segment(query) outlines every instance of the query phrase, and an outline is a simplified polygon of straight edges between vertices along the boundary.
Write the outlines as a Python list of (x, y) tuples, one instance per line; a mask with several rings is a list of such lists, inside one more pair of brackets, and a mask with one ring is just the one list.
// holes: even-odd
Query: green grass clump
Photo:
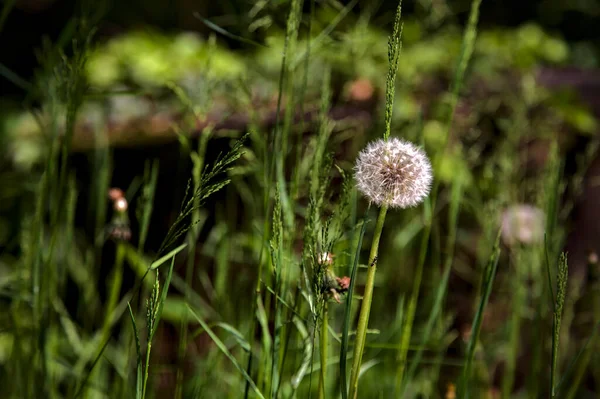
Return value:
[[(380, 20), (376, 5), (356, 9), (357, 0), (344, 5), (293, 0), (284, 4), (257, 3), (246, 20), (267, 27), (260, 42), (227, 31), (224, 26), (195, 15), (216, 33), (206, 40), (190, 34), (168, 35), (138, 31), (97, 44), (88, 18), (68, 28), (59, 43), (44, 45), (35, 81), (25, 82), (0, 64), (0, 75), (31, 89), (19, 118), (7, 118), (2, 127), (10, 133), (0, 149), (12, 159), (12, 170), (0, 173), (0, 397), (13, 398), (154, 398), (239, 397), (250, 398), (463, 397), (579, 397), (600, 384), (600, 365), (596, 356), (599, 315), (597, 282), (591, 278), (589, 292), (577, 292), (584, 282), (564, 252), (569, 217), (598, 143), (590, 134), (597, 122), (570, 95), (542, 89), (534, 80), (534, 66), (566, 62), (569, 47), (530, 23), (510, 31), (478, 29), (480, 0), (473, 0), (466, 25), (442, 24), (441, 15), (402, 16), (399, 3), (394, 17)], [(423, 206), (397, 211), (368, 203), (358, 195), (353, 169), (358, 151), (374, 138), (389, 140), (399, 137), (423, 147), (433, 162), (433, 186)], [(168, 132), (142, 135), (147, 147), (171, 140), (160, 160), (150, 155), (131, 172), (124, 170), (117, 132), (134, 136), (149, 125), (135, 124), (168, 109)], [(534, 209), (534, 227), (505, 223), (513, 209)], [(222, 35), (251, 47), (243, 55), (229, 50), (216, 38)], [(217, 112), (224, 121), (244, 119), (245, 129), (206, 121)], [(116, 181), (123, 186), (121, 207), (107, 194)], [(587, 147), (572, 166), (567, 154), (579, 145)], [(268, 19), (270, 11), (285, 14), (278, 26)], [(10, 6), (4, 6), (0, 26), (9, 18)], [(372, 94), (364, 101), (356, 94), (361, 88)], [(590, 276), (598, 264), (589, 259)], [(584, 300), (595, 306), (580, 310)]]

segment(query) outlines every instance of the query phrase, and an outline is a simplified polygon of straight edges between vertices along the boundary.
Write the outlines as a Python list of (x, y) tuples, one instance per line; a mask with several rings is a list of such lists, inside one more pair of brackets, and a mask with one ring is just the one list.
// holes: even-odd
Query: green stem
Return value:
[(408, 350), (412, 333), (412, 328), (414, 320), (423, 273), (425, 260), (425, 253), (427, 246), (427, 241), (430, 235), (431, 225), (428, 225), (422, 237), (421, 247), (422, 249), (417, 267), (415, 271), (415, 275), (413, 279), (413, 288), (406, 312), (406, 315), (403, 323), (399, 356), (399, 364), (397, 374), (397, 382), (402, 386), (404, 375), (406, 368), (406, 362)]
[[(105, 344), (110, 338), (111, 328), (116, 321), (113, 314), (118, 304), (122, 285), (124, 263), (126, 248), (122, 241), (116, 244), (116, 257), (114, 267), (110, 281), (110, 288), (105, 311), (105, 315), (102, 330), (101, 339), (94, 358), (98, 357), (105, 348)], [(93, 380), (96, 375), (98, 367), (90, 372), (90, 380)]]
[(359, 321), (356, 334), (356, 338), (353, 355), (353, 361), (351, 373), (349, 398), (356, 399), (358, 395), (358, 382), (359, 372), (363, 354), (371, 305), (377, 262), (378, 249), (387, 211), (387, 206), (381, 206), (375, 229), (372, 243), (370, 253), (367, 279), (359, 316)]
[(148, 381), (149, 373), (149, 366), (150, 356), (152, 344), (151, 340), (148, 340), (146, 354), (146, 358), (144, 375), (142, 393), (142, 399), (145, 399), (146, 395), (147, 381)]
[(327, 362), (328, 336), (328, 305), (327, 301), (325, 301), (323, 310), (322, 319), (321, 333), (320, 338), (320, 356), (321, 368), (319, 384), (319, 399), (324, 399), (326, 396), (325, 384), (327, 380), (326, 377)]
[(512, 303), (512, 314), (510, 324), (509, 344), (504, 376), (502, 386), (501, 397), (505, 399), (510, 399), (513, 387), (520, 344), (521, 334), (521, 323), (522, 317), (521, 312), (525, 305), (524, 284), (526, 280), (526, 276), (522, 276), (523, 263), (520, 258), (520, 254), (516, 253), (516, 262), (514, 262), (515, 270), (513, 271), (516, 275), (516, 283), (514, 287)]

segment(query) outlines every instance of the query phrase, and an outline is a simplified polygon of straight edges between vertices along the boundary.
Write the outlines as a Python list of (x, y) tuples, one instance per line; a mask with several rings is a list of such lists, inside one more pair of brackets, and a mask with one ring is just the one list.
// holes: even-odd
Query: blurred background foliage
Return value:
[[(128, 248), (124, 293), (144, 271), (183, 198), (190, 169), (195, 172), (249, 128), (259, 136), (274, 125), (289, 1), (166, 1), (90, 2), (17, 0), (5, 2), (0, 24), (1, 57), (0, 216), (0, 307), (10, 308), (17, 291), (31, 276), (21, 269), (27, 238), (26, 216), (36, 207), (35, 194), (48, 147), (47, 126), (69, 114), (68, 103), (48, 100), (52, 93), (31, 90), (49, 78), (43, 64), (51, 41), (70, 56), (75, 17), (83, 8), (95, 30), (82, 75), (88, 88), (75, 124), (71, 159), (79, 186), (75, 219), (74, 246), (60, 253), (70, 276), (66, 299), (83, 302), (80, 306), (53, 303), (62, 325), (49, 330), (49, 352), (83, 370), (97, 344), (98, 321), (91, 316), (109, 302), (105, 272), (115, 260), (115, 250), (101, 237), (113, 211), (101, 193), (110, 186), (122, 187), (141, 209), (154, 174), (157, 183), (150, 234), (141, 252)], [(560, 219), (565, 238), (571, 230), (573, 211), (583, 190), (585, 172), (596, 154), (598, 126), (597, 115), (600, 87), (597, 72), (600, 54), (600, 4), (594, 0), (482, 1), (478, 37), (449, 138), (453, 150), (446, 153), (434, 175), (446, 188), (458, 182), (465, 192), (459, 223), (453, 285), (443, 324), (432, 339), (452, 356), (461, 353), (465, 328), (469, 325), (483, 262), (487, 257), (501, 210), (515, 203), (543, 204), (548, 198), (541, 193), (553, 154), (551, 143), (556, 139), (566, 164)], [(295, 75), (294, 90), (304, 96), (296, 102), (309, 114), (307, 125), (298, 127), (300, 137), (320, 106), (325, 71), (331, 71), (332, 102), (329, 117), (338, 122), (330, 146), (340, 169), (350, 171), (357, 151), (381, 131), (387, 63), (387, 41), (396, 3), (379, 1), (321, 1), (313, 11), (305, 1), (298, 44), (290, 62)], [(165, 306), (164, 318), (172, 324), (161, 332), (157, 363), (168, 363), (174, 359), (176, 328), (187, 316), (186, 300), (204, 309), (204, 317), (226, 321), (246, 332), (249, 296), (254, 288), (254, 270), (261, 223), (265, 220), (257, 187), (262, 187), (259, 168), (252, 161), (260, 158), (260, 144), (255, 144), (231, 173), (232, 184), (207, 203), (198, 227), (199, 249), (192, 257), (204, 264), (192, 286), (203, 294), (189, 293), (182, 277), (173, 281), (176, 291)], [(404, 34), (397, 79), (393, 129), (409, 140), (422, 141), (429, 154), (443, 151), (448, 95), (471, 1), (461, 0), (418, 0), (404, 2)], [(396, 340), (400, 332), (394, 323), (400, 311), (401, 293), (411, 292), (412, 268), (398, 268), (397, 263), (413, 264), (418, 253), (414, 240), (424, 226), (417, 210), (391, 215), (385, 231), (379, 288), (383, 293), (374, 304), (374, 321), (392, 327), (381, 334), (381, 342)], [(493, 304), (483, 340), (489, 347), (479, 368), (482, 385), (497, 387), (506, 344), (497, 338), (510, 311), (511, 279), (506, 277)], [(235, 372), (222, 365), (206, 339), (194, 337), (195, 364), (207, 377), (189, 390), (225, 394)], [(412, 385), (413, 392), (440, 398), (455, 371), (451, 365), (438, 381), (425, 374)], [(0, 375), (5, 378), (16, 338), (13, 331), (0, 329)], [(106, 348), (116, 374), (127, 375), (127, 358), (118, 349), (133, 338), (123, 333), (118, 344)], [(441, 241), (449, 227), (442, 223), (434, 233), (431, 265), (441, 264)], [(349, 242), (340, 243), (340, 275), (348, 274)], [(583, 309), (575, 336), (590, 326), (590, 309)], [(155, 383), (167, 391), (174, 383), (168, 368)], [(442, 272), (434, 267), (424, 289), (429, 293)], [(573, 274), (587, 277), (586, 259), (572, 265)], [(598, 389), (598, 358), (586, 386)], [(59, 365), (53, 372), (58, 382), (69, 379), (68, 369)], [(138, 239), (142, 217), (131, 218), (133, 237)], [(302, 161), (295, 180), (308, 175), (310, 161)], [(0, 326), (22, 323), (2, 311)], [(536, 285), (531, 301), (534, 305), (545, 292)], [(582, 345), (575, 339), (567, 351), (572, 357)], [(153, 172), (149, 159), (160, 158), (160, 172)], [(437, 212), (446, 217), (447, 192)], [(298, 141), (311, 148), (316, 145), (312, 136)], [(297, 202), (307, 201), (299, 182)], [(575, 71), (576, 80), (554, 71)], [(194, 153), (203, 144), (207, 160)], [(580, 293), (598, 299), (597, 289)], [(424, 295), (423, 305), (426, 310), (433, 300)], [(178, 265), (175, 274), (185, 275), (185, 266)], [(376, 390), (377, 382), (364, 384)], [(524, 250), (521, 256), (537, 257)], [(427, 315), (416, 315), (420, 324)], [(230, 374), (216, 376), (225, 368)], [(22, 330), (29, 327), (24, 316)]]

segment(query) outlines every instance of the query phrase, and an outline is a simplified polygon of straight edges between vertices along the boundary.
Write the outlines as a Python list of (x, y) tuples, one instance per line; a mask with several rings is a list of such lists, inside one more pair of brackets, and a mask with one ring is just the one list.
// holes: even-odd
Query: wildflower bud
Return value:
[(341, 277), (343, 278), (336, 277), (336, 280), (338, 284), (340, 292), (341, 291), (345, 291), (349, 289), (351, 279), (347, 276)]
[(113, 206), (115, 211), (120, 212), (125, 212), (128, 208), (128, 204), (126, 199), (124, 198), (119, 198), (114, 202)]
[(594, 251), (591, 251), (588, 255), (588, 263), (590, 266), (597, 265), (599, 260), (598, 258), (598, 254)]
[(118, 188), (111, 188), (108, 193), (109, 198), (114, 202), (120, 198), (124, 198), (124, 194), (122, 190)]
[(353, 81), (348, 84), (346, 89), (347, 93), (346, 94), (349, 99), (359, 102), (364, 102), (370, 100), (374, 95), (375, 89), (372, 83), (368, 79), (362, 78)]
[(530, 205), (514, 205), (504, 211), (502, 217), (502, 224), (501, 235), (503, 240), (506, 245), (512, 245), (519, 243), (527, 245), (541, 242), (543, 238), (544, 228), (544, 213), (539, 209)]
[(372, 202), (380, 206), (385, 205), (391, 207), (406, 208), (415, 206), (421, 203), (429, 194), (433, 177), (430, 161), (423, 150), (411, 143), (395, 138), (391, 138), (386, 141), (382, 139), (372, 142), (359, 154), (355, 168), (355, 177), (359, 191)]

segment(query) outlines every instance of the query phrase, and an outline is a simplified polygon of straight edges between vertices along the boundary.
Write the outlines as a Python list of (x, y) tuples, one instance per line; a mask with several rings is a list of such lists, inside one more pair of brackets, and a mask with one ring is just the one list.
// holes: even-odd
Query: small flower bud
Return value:
[(597, 265), (599, 260), (598, 254), (594, 251), (591, 251), (588, 255), (588, 264), (594, 266), (592, 265)]
[(351, 280), (350, 277), (346, 276), (342, 277), (343, 278), (336, 277), (336, 280), (339, 286), (339, 290), (341, 291), (345, 291), (349, 289), (350, 284)]
[(433, 177), (430, 161), (423, 150), (411, 143), (397, 138), (391, 138), (386, 141), (382, 139), (372, 142), (359, 154), (355, 168), (355, 177), (359, 191), (372, 202), (380, 206), (385, 205), (392, 207), (406, 208), (415, 206), (421, 203), (429, 194)]
[(128, 204), (126, 199), (124, 198), (118, 198), (114, 203), (114, 205), (113, 206), (115, 211), (121, 212), (125, 212), (128, 208)]
[(113, 202), (119, 199), (120, 198), (124, 198), (124, 194), (122, 190), (118, 188), (112, 188), (108, 191), (108, 195), (109, 197)]

